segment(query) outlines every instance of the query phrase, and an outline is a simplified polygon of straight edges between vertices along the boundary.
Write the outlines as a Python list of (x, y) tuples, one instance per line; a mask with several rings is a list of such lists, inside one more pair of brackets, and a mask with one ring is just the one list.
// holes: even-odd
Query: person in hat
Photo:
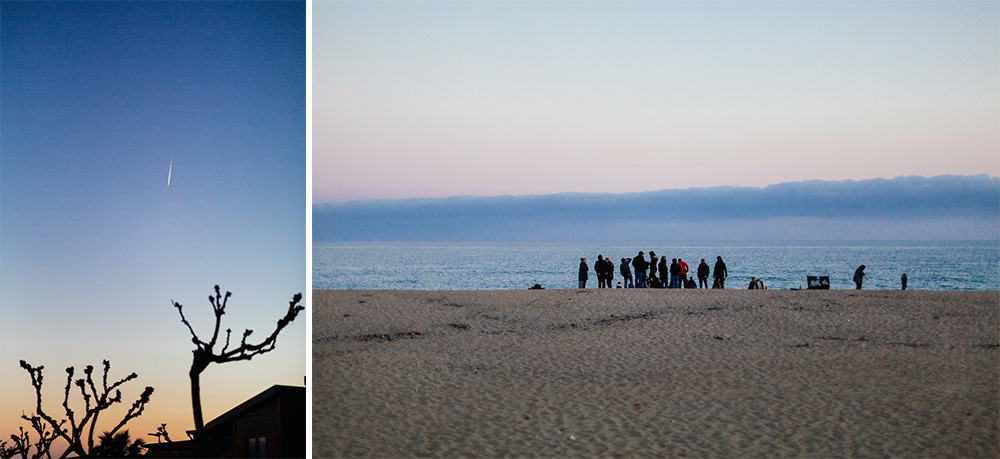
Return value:
[(579, 288), (586, 288), (586, 283), (588, 279), (588, 274), (589, 268), (585, 258), (581, 258), (580, 260), (579, 273), (579, 278), (578, 276), (579, 283)]

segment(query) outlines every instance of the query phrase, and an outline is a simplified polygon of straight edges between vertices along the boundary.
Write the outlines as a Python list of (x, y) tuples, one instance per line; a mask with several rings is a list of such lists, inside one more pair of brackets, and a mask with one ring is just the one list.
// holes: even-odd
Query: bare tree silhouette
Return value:
[(257, 344), (247, 343), (247, 339), (254, 331), (245, 328), (239, 347), (229, 350), (231, 329), (226, 329), (225, 343), (217, 355), (214, 349), (218, 342), (221, 320), (231, 293), (227, 291), (224, 298), (220, 291), (220, 287), (215, 285), (215, 296), (209, 295), (209, 301), (212, 305), (215, 318), (214, 330), (211, 339), (207, 342), (199, 338), (183, 314), (183, 306), (179, 303), (171, 301), (178, 311), (181, 317), (182, 323), (187, 326), (192, 336), (192, 341), (196, 347), (193, 351), (193, 360), (189, 373), (191, 384), (192, 403), (196, 435), (201, 432), (204, 427), (200, 396), (200, 374), (212, 363), (223, 363), (242, 360), (249, 360), (253, 357), (274, 350), (276, 343), (276, 339), (280, 331), (293, 321), (297, 314), (305, 308), (298, 304), (302, 297), (301, 293), (295, 294), (284, 316), (277, 321), (277, 325), (273, 332), (261, 342)]
[[(20, 442), (21, 438), (16, 434), (11, 434), (10, 438), (16, 443), (13, 445), (8, 445), (6, 440), (0, 441), (0, 458), (6, 459), (13, 458), (18, 455), (20, 455), (24, 458), (28, 458), (26, 450), (20, 449)], [(23, 427), (20, 427), (21, 434), (24, 434)], [(40, 454), (34, 457), (42, 457)], [(25, 439), (23, 440), (26, 442), (29, 440)]]
[[(23, 458), (27, 459), (29, 455), (33, 458), (51, 457), (50, 449), (52, 444), (57, 437), (38, 416), (28, 417), (22, 413), (22, 418), (29, 421), (38, 438), (34, 444), (31, 443), (29, 432), (25, 431), (24, 426), (19, 426), (19, 433), (9, 435), (13, 442), (13, 446), (7, 446), (6, 441), (0, 442), (0, 458), (12, 458), (19, 455)], [(31, 454), (31, 447), (35, 448), (34, 454)]]
[[(122, 396), (119, 386), (138, 377), (134, 372), (109, 386), (108, 375), (111, 366), (108, 360), (103, 360), (103, 376), (100, 390), (93, 380), (93, 366), (89, 365), (84, 370), (85, 378), (73, 380), (75, 371), (73, 367), (66, 368), (67, 377), (62, 405), (67, 419), (57, 420), (43, 410), (41, 389), (43, 381), (42, 371), (44, 366), (33, 367), (22, 359), (19, 365), (29, 373), (36, 397), (35, 413), (31, 415), (22, 414), (22, 418), (28, 421), (39, 437), (35, 444), (31, 444), (28, 433), (21, 427), (19, 435), (10, 435), (15, 445), (11, 448), (6, 447), (4, 442), (3, 452), (6, 458), (18, 454), (27, 459), (32, 446), (36, 449), (32, 457), (51, 457), (50, 450), (52, 443), (60, 438), (68, 442), (68, 447), (60, 457), (66, 458), (71, 453), (81, 456), (88, 456), (94, 447), (94, 430), (101, 412), (121, 402)], [(154, 389), (147, 386), (118, 423), (108, 433), (112, 435), (118, 432), (128, 421), (141, 415)], [(77, 413), (69, 406), (69, 396), (73, 385), (78, 387), (84, 402), (85, 413), (77, 420)]]
[[(9, 446), (5, 440), (2, 441), (0, 441), (0, 457), (5, 459), (14, 457), (22, 453), (17, 444)], [(11, 437), (16, 443), (19, 439), (17, 434), (11, 434)], [(27, 457), (26, 452), (22, 457)], [(24, 428), (21, 428), (22, 433)]]
[(146, 435), (152, 436), (157, 438), (157, 443), (161, 443), (162, 440), (168, 443), (172, 442), (166, 429), (166, 422), (157, 428), (157, 432), (153, 433), (149, 433)]

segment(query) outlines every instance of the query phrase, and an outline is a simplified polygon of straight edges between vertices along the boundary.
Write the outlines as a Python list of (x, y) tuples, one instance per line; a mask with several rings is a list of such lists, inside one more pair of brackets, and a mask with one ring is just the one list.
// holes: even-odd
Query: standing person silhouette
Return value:
[(853, 280), (856, 284), (856, 289), (862, 289), (862, 284), (864, 279), (868, 279), (864, 272), (865, 265), (860, 265), (856, 270), (854, 274)]
[(586, 283), (588, 279), (588, 274), (589, 268), (585, 258), (581, 258), (580, 261), (578, 281), (579, 279), (579, 288), (586, 288)]
[(610, 257), (604, 258), (604, 274), (605, 284), (606, 288), (613, 288), (613, 279), (615, 268), (615, 266)]
[(710, 273), (710, 269), (705, 260), (706, 259), (701, 259), (700, 263), (697, 268), (698, 286), (699, 288), (706, 289), (708, 288), (707, 279)]
[(680, 265), (678, 264), (678, 260), (675, 258), (673, 258), (669, 267), (670, 281), (670, 288), (680, 288), (678, 284), (680, 279)]
[(659, 258), (652, 249), (649, 253), (650, 258), (649, 265), (649, 273), (648, 278), (657, 277), (658, 263)]
[(687, 288), (687, 281), (688, 279), (687, 274), (689, 270), (689, 265), (685, 262), (682, 259), (678, 258), (679, 272), (678, 270), (679, 280), (679, 287), (684, 286), (682, 287)]
[(901, 277), (901, 284), (902, 290), (906, 290), (907, 284), (907, 276), (904, 272)]
[(629, 264), (632, 260), (629, 258), (622, 258), (620, 265), (620, 273), (624, 279), (624, 288), (634, 288), (635, 286), (632, 276), (631, 269)]
[(659, 257), (659, 262), (658, 266), (660, 275), (660, 287), (667, 288), (669, 283), (669, 277), (667, 273), (669, 272), (669, 268), (666, 257)]
[(598, 288), (605, 288), (610, 286), (607, 283), (607, 272), (608, 268), (606, 263), (602, 255), (598, 255), (598, 258), (594, 266), (594, 270), (597, 276), (598, 282)]
[(640, 288), (644, 288), (648, 266), (648, 264), (645, 259), (643, 251), (639, 251), (637, 255), (632, 260), (632, 264), (635, 277), (635, 287)]
[(725, 280), (728, 276), (727, 270), (726, 266), (721, 257), (722, 256), (717, 256), (717, 261), (716, 261), (713, 274), (714, 274), (714, 281), (713, 288), (725, 289)]

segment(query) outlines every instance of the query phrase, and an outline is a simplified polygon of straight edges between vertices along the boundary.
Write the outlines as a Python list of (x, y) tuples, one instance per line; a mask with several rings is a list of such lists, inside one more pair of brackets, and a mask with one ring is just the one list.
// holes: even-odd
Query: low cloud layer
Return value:
[(762, 188), (742, 187), (697, 188), (620, 194), (569, 193), (545, 195), (361, 201), (339, 204), (315, 204), (313, 211), (314, 241), (436, 241), (547, 240), (551, 241), (600, 240), (839, 239), (996, 239), (1000, 230), (1000, 179), (987, 176), (949, 176), (925, 178), (916, 176), (856, 181), (809, 181), (782, 183)]

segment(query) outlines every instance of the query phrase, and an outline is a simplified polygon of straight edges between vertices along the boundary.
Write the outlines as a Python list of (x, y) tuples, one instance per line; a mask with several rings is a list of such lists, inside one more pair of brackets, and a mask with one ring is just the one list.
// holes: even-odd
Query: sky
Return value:
[(759, 2), (600, 2), (385, 2), (317, 1), (313, 6), (313, 119), (312, 194), (314, 203), (422, 197), (518, 195), (569, 192), (625, 192), (715, 186), (762, 186), (789, 181), (862, 179), (907, 176), (1000, 174), (1000, 7), (993, 1)]
[[(254, 330), (250, 343), (268, 336), (294, 296), (307, 290), (306, 242), (306, 6), (304, 2), (4, 2), (0, 6), (0, 83), (2, 87), (0, 157), (0, 433), (5, 440), (23, 424), (19, 416), (34, 410), (29, 374), (18, 366), (19, 359), (44, 368), (43, 402), (49, 414), (64, 415), (61, 405), (66, 368), (111, 363), (110, 379), (117, 380), (135, 371), (139, 377), (123, 387), (123, 404), (101, 420), (115, 423), (147, 385), (156, 388), (144, 413), (127, 425), (132, 437), (156, 442), (146, 435), (165, 422), (173, 440), (181, 440), (193, 425), (188, 374), (194, 344), (171, 301), (179, 301), (199, 337), (208, 340), (214, 320), (208, 298), (216, 284), (233, 293), (221, 326), (239, 336), (246, 327)], [(276, 350), (247, 361), (210, 366), (202, 375), (201, 390), (206, 422), (274, 384), (303, 385), (306, 374), (306, 316), (303, 312), (279, 337)]]
[[(578, 192), (614, 193), (710, 186), (761, 186), (785, 181), (862, 179), (905, 175), (1000, 174), (1000, 8), (996, 2), (459, 2), (367, 2), (322, 0), (312, 4), (312, 191), (306, 187), (306, 4), (302, 2), (0, 2), (0, 430), (1, 439), (24, 424), (17, 416), (32, 409), (30, 380), (17, 361), (46, 366), (45, 405), (59, 415), (64, 368), (112, 362), (111, 379), (137, 372), (122, 397), (129, 404), (148, 385), (156, 388), (144, 414), (128, 426), (139, 437), (165, 422), (175, 440), (192, 426), (187, 375), (193, 344), (170, 301), (179, 301), (201, 338), (209, 333), (213, 318), (207, 298), (215, 284), (234, 293), (222, 326), (267, 335), (295, 292), (307, 293), (307, 203), (367, 199)], [(210, 419), (274, 384), (300, 385), (307, 372), (305, 313), (280, 335), (277, 350), (250, 361), (208, 367), (201, 380), (205, 418)]]

